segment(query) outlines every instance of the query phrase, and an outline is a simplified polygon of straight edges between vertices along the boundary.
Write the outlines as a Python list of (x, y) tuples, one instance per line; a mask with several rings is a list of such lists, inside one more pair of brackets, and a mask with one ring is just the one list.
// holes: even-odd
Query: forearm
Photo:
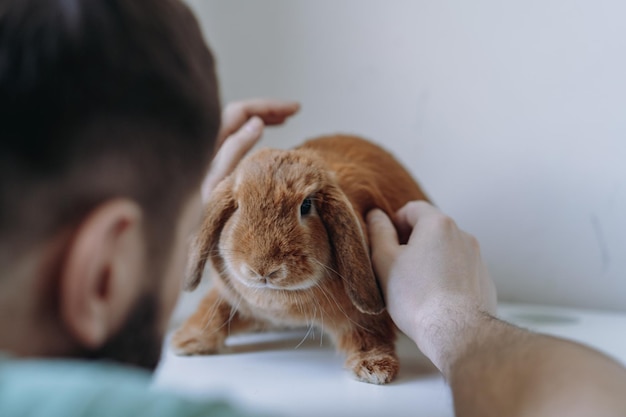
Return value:
[(468, 341), (458, 353), (448, 348), (449, 357), (441, 358), (442, 369), (451, 387), (457, 416), (461, 417), (514, 416), (621, 416), (626, 410), (626, 370), (616, 362), (600, 353), (575, 343), (529, 332), (492, 318), (483, 316), (479, 327), (469, 327), (466, 333), (459, 331), (454, 337), (465, 336)]

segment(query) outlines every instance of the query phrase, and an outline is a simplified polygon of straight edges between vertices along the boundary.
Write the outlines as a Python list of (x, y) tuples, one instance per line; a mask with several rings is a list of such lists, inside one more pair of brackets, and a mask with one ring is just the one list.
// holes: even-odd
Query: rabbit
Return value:
[(213, 354), (224, 350), (225, 340), (231, 333), (289, 326), (316, 325), (331, 337), (336, 347), (346, 354), (346, 365), (358, 380), (375, 384), (387, 384), (398, 374), (399, 363), (395, 350), (395, 327), (386, 311), (383, 297), (371, 266), (367, 233), (364, 217), (370, 209), (379, 208), (391, 215), (410, 200), (428, 200), (417, 183), (393, 156), (375, 144), (355, 136), (335, 135), (310, 140), (292, 150), (262, 149), (244, 159), (233, 172), (216, 187), (207, 204), (204, 222), (196, 238), (187, 289), (194, 289), (200, 281), (209, 257), (218, 273), (214, 278), (212, 286), (194, 314), (175, 332), (172, 341), (175, 352), (182, 355)]

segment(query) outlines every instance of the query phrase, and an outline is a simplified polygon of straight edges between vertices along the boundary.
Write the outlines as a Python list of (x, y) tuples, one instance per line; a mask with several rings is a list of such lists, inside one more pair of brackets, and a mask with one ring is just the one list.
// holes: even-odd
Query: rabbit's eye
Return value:
[(312, 202), (311, 198), (305, 198), (301, 204), (300, 208), (300, 212), (301, 216), (305, 216), (309, 214), (310, 214), (312, 207)]

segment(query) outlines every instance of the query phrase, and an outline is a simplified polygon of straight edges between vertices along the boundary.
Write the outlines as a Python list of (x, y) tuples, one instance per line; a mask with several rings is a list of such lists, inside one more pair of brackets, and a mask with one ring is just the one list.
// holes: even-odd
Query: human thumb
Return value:
[(392, 222), (384, 212), (378, 209), (374, 209), (368, 213), (367, 218), (368, 233), (370, 240), (372, 261), (376, 274), (381, 281), (385, 282), (397, 253), (399, 245), (398, 234)]

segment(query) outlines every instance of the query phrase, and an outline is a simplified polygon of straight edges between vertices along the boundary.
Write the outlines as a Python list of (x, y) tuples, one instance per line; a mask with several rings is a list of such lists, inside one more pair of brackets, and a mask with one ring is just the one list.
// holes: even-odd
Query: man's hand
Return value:
[[(475, 238), (459, 229), (452, 220), (427, 202), (410, 202), (398, 212), (394, 219), (395, 225), (381, 210), (375, 210), (368, 214), (368, 227), (372, 250), (372, 261), (385, 296), (388, 311), (399, 328), (413, 339), (421, 350), (441, 369), (446, 367), (458, 352), (452, 350), (462, 347), (462, 341), (446, 337), (458, 333), (459, 327), (473, 324), (468, 321), (486, 313), (495, 313), (496, 297), (495, 289), (480, 254), (479, 246)], [(407, 239), (407, 244), (400, 244)]]
[[(493, 318), (496, 299), (494, 286), (483, 263), (476, 239), (459, 229), (451, 219), (426, 202), (412, 202), (400, 210), (394, 218), (395, 224), (383, 213), (377, 210), (368, 214), (368, 226), (372, 248), (372, 260), (386, 298), (388, 311), (398, 327), (413, 339), (421, 350), (442, 372), (451, 386), (456, 417), (509, 416), (622, 416), (626, 407), (626, 369), (619, 363), (597, 351), (571, 341), (530, 332)], [(401, 244), (396, 227), (402, 237), (409, 236), (407, 244)]]
[(278, 125), (284, 123), (286, 119), (295, 114), (300, 108), (298, 102), (267, 99), (253, 99), (228, 104), (222, 113), (222, 125), (217, 140), (217, 152), (202, 186), (202, 198), (205, 203), (211, 192), (220, 181), (233, 171), (237, 164), (258, 141), (261, 137), (265, 126)]

